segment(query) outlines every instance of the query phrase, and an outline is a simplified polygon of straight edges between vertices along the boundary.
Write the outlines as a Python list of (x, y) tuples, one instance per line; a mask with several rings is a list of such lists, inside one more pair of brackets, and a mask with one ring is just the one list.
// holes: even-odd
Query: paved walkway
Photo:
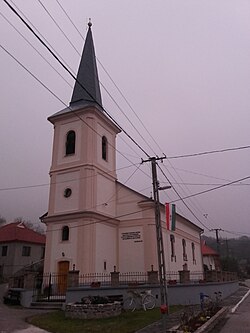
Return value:
[(32, 316), (37, 314), (44, 313), (44, 310), (26, 309), (19, 306), (6, 306), (3, 302), (3, 295), (8, 285), (0, 284), (0, 333), (47, 333), (47, 332), (31, 325), (25, 321), (25, 319)]

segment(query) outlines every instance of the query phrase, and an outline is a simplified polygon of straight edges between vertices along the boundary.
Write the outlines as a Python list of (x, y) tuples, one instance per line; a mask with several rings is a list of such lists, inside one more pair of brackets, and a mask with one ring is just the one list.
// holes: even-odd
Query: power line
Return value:
[(228, 148), (217, 150), (208, 151), (196, 153), (190, 154), (181, 155), (173, 156), (168, 157), (168, 159), (176, 159), (180, 158), (195, 157), (205, 155), (219, 153), (227, 152), (231, 151), (235, 151), (239, 150), (248, 149), (250, 148), (250, 145), (245, 145), (247, 146), (242, 146), (238, 147)]
[[(39, 41), (52, 55), (60, 64), (78, 83), (83, 89), (83, 90), (87, 92), (92, 99), (95, 100), (94, 98), (86, 89), (77, 79), (67, 67), (63, 63), (59, 58), (51, 49), (38, 35), (34, 30), (8, 2), (9, 1), (5, 0), (4, 1), (15, 14), (25, 25), (34, 35)], [(140, 150), (144, 152), (147, 157), (149, 157), (149, 155), (132, 137), (124, 130), (122, 128), (106, 110), (96, 101), (97, 104), (108, 116), (128, 137)], [(189, 207), (187, 208), (191, 211)]]
[[(64, 181), (60, 181), (48, 183), (38, 184), (30, 185), (18, 186), (14, 187), (10, 187), (0, 188), (0, 191), (5, 191), (18, 190), (32, 188), (43, 187), (56, 184), (65, 183), (69, 182), (70, 181), (76, 181), (80, 180), (85, 179), (96, 177), (96, 175), (89, 175), (91, 176), (87, 176), (78, 178), (71, 179)], [(117, 171), (130, 168), (131, 167), (136, 166), (136, 164), (132, 165), (124, 167), (115, 170)], [(106, 173), (113, 173), (114, 170), (111, 171)], [(135, 169), (138, 170), (138, 169), (139, 168)], [(0, 46), (1, 48), (1, 44)], [(139, 165), (140, 167), (140, 164)]]
[(210, 192), (227, 186), (240, 182), (245, 180), (250, 179), (250, 176), (248, 176), (243, 178), (242, 178), (232, 181), (228, 183), (217, 186), (212, 188), (213, 189), (209, 189), (199, 192), (195, 193), (189, 196), (186, 196), (186, 197), (174, 200), (170, 203), (172, 203), (182, 200), (183, 200), (196, 196)]
[(115, 124), (121, 131), (123, 131), (126, 136), (142, 151), (145, 155), (149, 157), (149, 154), (132, 138), (133, 137), (126, 132), (117, 122), (104, 108), (99, 102), (95, 100), (94, 96), (92, 96), (77, 78), (72, 72), (59, 58), (55, 53), (42, 39), (34, 30), (22, 17), (15, 9), (7, 0), (3, 0), (9, 7), (13, 12), (23, 23), (32, 33), (39, 41), (49, 52), (59, 63), (68, 73), (81, 87), (84, 91), (88, 93), (88, 94), (103, 111)]
[[(221, 183), (193, 183), (189, 182), (181, 183), (176, 183), (172, 182), (172, 184), (180, 185), (197, 186), (215, 186), (224, 185)], [(232, 186), (250, 186), (250, 184), (248, 183), (234, 183), (236, 184), (232, 184)]]
[[(152, 139), (155, 143), (157, 145), (158, 145), (151, 134), (147, 129), (140, 118), (138, 116), (134, 109), (119, 87), (118, 86), (113, 79), (98, 57), (96, 57), (97, 62), (98, 62), (110, 80), (122, 97), (139, 121), (148, 134)], [(103, 88), (107, 93), (116, 105), (139, 135), (150, 149), (155, 153), (153, 149), (137, 129), (126, 114), (121, 108), (118, 104), (113, 97), (102, 83), (100, 80), (99, 81)], [(58, 0), (56, 0), (57, 3), (80, 36), (84, 41), (85, 39), (84, 37), (79, 30)], [(62, 31), (63, 35), (67, 35)], [(57, 26), (59, 25), (55, 22)], [(54, 18), (53, 21), (55, 21)]]
[[(59, 57), (59, 55), (53, 47), (49, 42), (48, 39), (44, 38), (46, 37), (42, 35), (36, 28), (23, 12), (12, 0), (9, 1), (18, 9), (18, 10), (29, 23), (31, 27), (32, 26), (34, 30), (36, 30), (40, 35), (46, 42), (58, 57)], [(61, 57), (60, 57), (71, 71), (73, 72), (72, 68), (71, 68), (65, 60)], [(8, 5), (10, 6), (9, 3)]]
[[(115, 83), (107, 71), (98, 59), (97, 59), (108, 76), (117, 89), (128, 105), (134, 113), (138, 119), (139, 119), (137, 115), (132, 107), (129, 103), (128, 101), (122, 93), (121, 91)], [(134, 125), (132, 124), (130, 120), (117, 103), (112, 96), (106, 89), (102, 84), (103, 87), (120, 110), (130, 122), (134, 129), (136, 129)], [(82, 38), (84, 39), (83, 37), (70, 18), (66, 13), (66, 12), (61, 5), (57, 2), (60, 7), (66, 15), (67, 17), (76, 29)], [(56, 22), (55, 20), (45, 7), (43, 6), (46, 11), (63, 34), (67, 39), (68, 40), (69, 40), (66, 35), (59, 26)], [(149, 145), (146, 140), (142, 137), (140, 133), (139, 134), (144, 141), (149, 147), (149, 148), (153, 150)], [(141, 121), (140, 121), (144, 128), (147, 130)], [(149, 132), (147, 131), (150, 135), (152, 139), (153, 138)], [(159, 147), (155, 140), (154, 140), (158, 147)], [(77, 51), (75, 47), (73, 48)], [(39, 2), (41, 1), (39, 0), (38, 0)], [(99, 82), (101, 83), (100, 80)], [(173, 175), (172, 176), (174, 179)], [(179, 177), (181, 178), (180, 175)]]
[[(134, 140), (135, 139), (132, 139), (133, 143), (135, 143), (144, 153), (146, 153), (147, 156), (150, 156), (148, 155), (147, 154), (144, 150), (142, 150), (142, 147), (137, 144)], [(118, 127), (122, 129), (117, 123), (116, 123)], [(123, 132), (127, 135), (125, 131), (123, 129)], [(107, 113), (107, 114), (109, 117), (111, 116)], [(111, 118), (114, 122), (115, 122), (113, 118)], [(4, 1), (8, 4), (6, 0)], [(131, 136), (130, 140), (132, 138)], [(189, 197), (191, 197), (190, 195)], [(84, 87), (83, 88), (84, 90)]]
[(78, 51), (74, 45), (64, 32), (56, 21), (53, 17), (49, 12), (45, 6), (41, 1), (42, 0), (38, 0), (38, 1), (43, 8), (55, 24), (67, 40), (71, 46), (72, 46), (77, 53), (78, 53)]
[[(96, 221), (85, 223), (86, 224), (74, 225), (75, 226), (70, 225), (69, 228), (72, 229), (80, 227), (83, 227), (87, 226), (104, 222), (106, 222), (118, 219), (124, 217), (139, 213), (140, 212), (142, 212), (153, 209), (150, 206), (149, 208), (141, 209), (141, 210), (128, 213), (124, 214), (114, 217), (110, 217), (103, 219), (97, 219)], [(53, 231), (59, 231), (62, 229), (60, 228), (61, 229), (57, 229), (49, 230), (47, 228), (47, 232)], [(91, 213), (91, 211), (86, 211), (86, 213)]]
[(250, 233), (243, 232), (239, 232), (231, 231), (223, 229), (222, 231), (227, 233), (240, 236), (245, 235), (249, 235), (250, 237)]
[[(196, 219), (205, 229), (209, 230), (209, 229), (196, 215), (190, 208), (186, 203), (184, 200), (185, 199), (181, 197), (177, 190), (173, 187), (173, 189), (179, 198), (178, 200), (181, 200), (185, 206), (191, 213)], [(171, 181), (170, 183), (169, 179), (165, 173), (159, 165), (158, 166), (162, 173), (171, 185)], [(175, 201), (171, 201), (172, 204)]]
[(11, 25), (14, 30), (32, 47), (42, 58), (61, 78), (67, 83), (67, 85), (73, 88), (71, 84), (66, 80), (54, 66), (40, 53), (32, 44), (15, 26), (0, 12), (0, 15), (7, 21), (9, 25)]
[[(13, 59), (24, 69), (37, 81), (48, 91), (58, 100), (65, 106), (71, 110), (75, 115), (77, 117), (88, 127), (94, 132), (98, 135), (100, 136), (100, 134), (93, 128), (73, 110), (70, 106), (68, 107), (66, 103), (65, 103), (49, 88), (39, 79), (26, 67), (15, 57), (4, 47), (0, 44), (0, 47)], [(109, 143), (112, 147), (126, 159), (133, 165), (134, 163), (128, 159), (126, 155), (121, 152), (115, 147), (114, 147)], [(147, 174), (142, 170), (141, 170), (147, 177), (151, 177)]]
[[(97, 78), (100, 84), (110, 98), (121, 112), (131, 125), (136, 132), (141, 138), (148, 147), (155, 153), (154, 151), (147, 141), (137, 129), (133, 123), (117, 102), (115, 99), (102, 82)], [(79, 56), (81, 56), (81, 55), (73, 44), (67, 36), (66, 34), (60, 26), (55, 19), (50, 13), (43, 3), (39, 0), (38, 1), (60, 31), (74, 49)], [(112, 79), (110, 75), (108, 73), (96, 56), (97, 61), (99, 62), (106, 73), (121, 95), (125, 98), (122, 94), (118, 87)], [(80, 34), (83, 40), (85, 40), (85, 38)], [(62, 8), (61, 4), (59, 8)], [(69, 18), (68, 14), (66, 18)], [(72, 23), (71, 19), (70, 22)]]

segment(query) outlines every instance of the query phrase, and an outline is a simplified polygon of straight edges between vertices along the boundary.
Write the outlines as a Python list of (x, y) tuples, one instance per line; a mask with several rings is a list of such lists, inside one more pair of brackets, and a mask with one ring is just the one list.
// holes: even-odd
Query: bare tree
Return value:
[(22, 217), (18, 217), (13, 221), (17, 222), (22, 223), (28, 228), (41, 234), (45, 234), (45, 229), (46, 229), (44, 224), (41, 224), (33, 223), (29, 220), (26, 220)]
[(0, 217), (0, 226), (4, 226), (2, 225), (6, 224), (6, 220), (1, 214)]

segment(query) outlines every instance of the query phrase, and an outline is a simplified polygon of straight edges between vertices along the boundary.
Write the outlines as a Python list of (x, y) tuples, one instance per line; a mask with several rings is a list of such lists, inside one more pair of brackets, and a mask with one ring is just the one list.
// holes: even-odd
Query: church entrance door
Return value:
[(69, 269), (69, 261), (60, 261), (58, 264), (58, 290), (60, 294), (64, 294), (66, 292), (67, 286), (67, 280)]

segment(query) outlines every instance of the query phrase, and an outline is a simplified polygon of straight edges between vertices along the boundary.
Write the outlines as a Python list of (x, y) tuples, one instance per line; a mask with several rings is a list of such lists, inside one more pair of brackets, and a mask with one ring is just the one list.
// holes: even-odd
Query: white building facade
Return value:
[[(117, 181), (116, 168), (116, 137), (121, 129), (109, 119), (103, 111), (91, 29), (90, 24), (88, 31), (75, 86), (69, 107), (47, 118), (54, 125), (54, 136), (51, 168), (50, 173), (51, 178), (48, 213), (42, 218), (47, 227), (45, 261), (44, 273), (55, 272), (61, 273), (76, 269), (83, 273), (108, 272), (113, 271), (114, 267), (121, 272), (145, 272), (158, 267), (157, 254), (154, 205), (153, 200), (125, 186)], [(161, 215), (166, 267), (167, 272), (180, 270), (203, 271), (200, 236), (202, 229), (180, 215), (176, 214), (176, 229), (172, 232), (166, 229), (165, 216), (165, 207), (161, 204)]]

